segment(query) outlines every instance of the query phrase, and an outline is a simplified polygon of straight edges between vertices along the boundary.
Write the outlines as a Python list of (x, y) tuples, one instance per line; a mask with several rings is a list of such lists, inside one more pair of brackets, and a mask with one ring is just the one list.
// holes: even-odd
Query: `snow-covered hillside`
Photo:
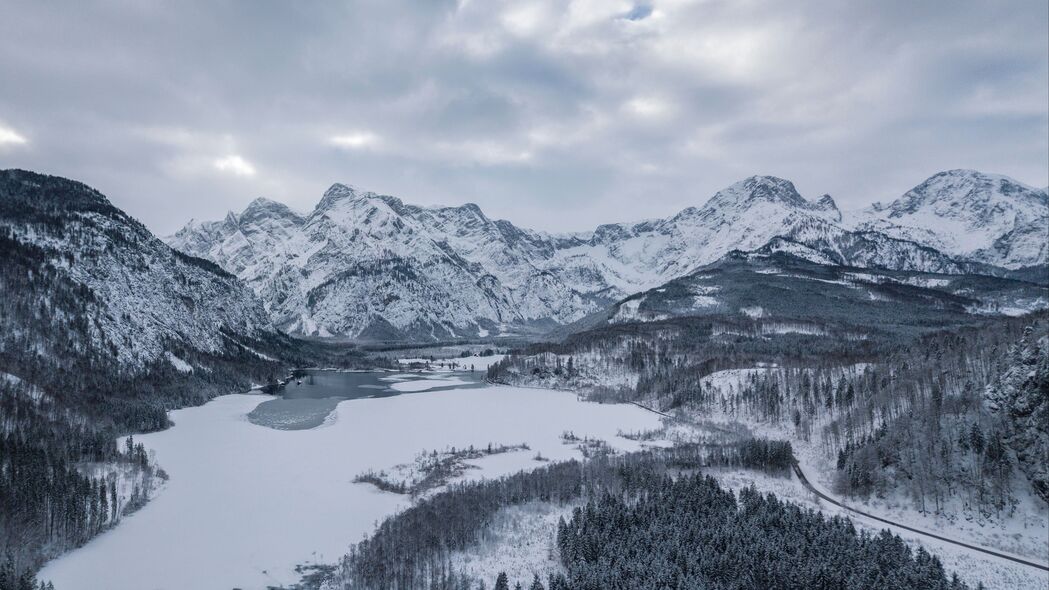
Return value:
[(951, 170), (936, 174), (888, 205), (876, 204), (849, 217), (849, 222), (857, 228), (868, 229), (927, 245), (952, 255), (1009, 268), (1046, 264), (1049, 245), (1049, 195), (1046, 190), (1033, 188), (1001, 175), (987, 174), (972, 170)]
[[(166, 240), (187, 253), (211, 259), (247, 282), (261, 297), (276, 324), (293, 333), (384, 339), (474, 337), (571, 323), (634, 293), (651, 289), (717, 260), (730, 251), (785, 251), (816, 263), (910, 271), (961, 274), (974, 270), (973, 264), (937, 249), (951, 244), (931, 234), (898, 231), (863, 214), (844, 216), (828, 194), (813, 202), (802, 197), (789, 181), (769, 176), (752, 176), (717, 193), (700, 208), (690, 207), (666, 219), (603, 225), (591, 232), (555, 235), (518, 228), (508, 221), (490, 219), (475, 205), (430, 208), (408, 205), (396, 198), (362, 191), (340, 184), (332, 185), (311, 214), (300, 216), (281, 204), (259, 199), (242, 212), (216, 222), (193, 222)], [(1039, 215), (1037, 199), (1018, 189), (1002, 189), (995, 193), (1000, 201), (1016, 198), (1025, 219)], [(944, 220), (945, 235), (953, 236), (966, 228)], [(1045, 259), (1044, 239), (1039, 251), (1023, 259)], [(987, 262), (989, 257), (976, 252), (971, 257)], [(1047, 207), (1043, 194), (1041, 204), (1043, 218)]]
[(181, 254), (152, 235), (144, 226), (110, 204), (102, 194), (76, 181), (18, 170), (0, 171), (0, 245), (5, 258), (0, 323), (5, 335), (0, 341), (0, 351), (16, 356), (28, 350), (70, 364), (77, 358), (108, 359), (126, 372), (163, 359), (172, 363), (178, 371), (189, 371), (193, 368), (180, 358), (187, 350), (210, 355), (241, 346), (233, 341), (253, 341), (277, 334), (256, 296), (231, 275), (210, 262)]

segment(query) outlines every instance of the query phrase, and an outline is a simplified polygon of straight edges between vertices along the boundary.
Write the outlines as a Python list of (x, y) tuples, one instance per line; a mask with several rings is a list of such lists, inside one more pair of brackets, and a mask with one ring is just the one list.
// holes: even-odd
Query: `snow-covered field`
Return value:
[(533, 460), (536, 452), (555, 461), (581, 456), (579, 450), (560, 441), (564, 430), (603, 440), (622, 450), (637, 450), (640, 445), (615, 434), (659, 427), (657, 415), (631, 405), (601, 405), (581, 402), (571, 393), (509, 387), (486, 387), (380, 398), (343, 401), (325, 426), (306, 430), (282, 431), (251, 424), (245, 415), (270, 395), (227, 395), (199, 407), (173, 411), (174, 428), (134, 438), (156, 452), (157, 459), (171, 479), (151, 502), (110, 531), (44, 567), (39, 579), (53, 581), (58, 590), (101, 589), (113, 590), (258, 588), (296, 582), (295, 564), (334, 561), (386, 516), (408, 505), (407, 497), (377, 491), (372, 485), (351, 483), (356, 474), (409, 461), (423, 449), (526, 442), (533, 452), (496, 455), (474, 462), (482, 468), (468, 470), (467, 477), (495, 477), (544, 464)]

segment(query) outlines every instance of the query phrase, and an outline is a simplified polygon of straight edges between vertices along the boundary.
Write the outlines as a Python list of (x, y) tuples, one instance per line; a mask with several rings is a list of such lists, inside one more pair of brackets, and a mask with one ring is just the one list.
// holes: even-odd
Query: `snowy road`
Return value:
[[(1049, 566), (1020, 557), (977, 546), (902, 524), (850, 507), (820, 490), (810, 482), (800, 467), (796, 459), (793, 466), (795, 473), (804, 487), (818, 497), (849, 512), (895, 527), (970, 550), (975, 551), (1045, 571), (1049, 571)], [(671, 415), (657, 410), (636, 402), (629, 403), (648, 411), (670, 419), (676, 419)]]
[(801, 482), (807, 489), (818, 497), (848, 511), (865, 517), (883, 523), (971, 550), (980, 552), (1003, 559), (1008, 560), (1045, 571), (1049, 571), (1049, 566), (1011, 555), (966, 543), (892, 521), (851, 507), (822, 492), (810, 483), (796, 460), (793, 466), (795, 473)]

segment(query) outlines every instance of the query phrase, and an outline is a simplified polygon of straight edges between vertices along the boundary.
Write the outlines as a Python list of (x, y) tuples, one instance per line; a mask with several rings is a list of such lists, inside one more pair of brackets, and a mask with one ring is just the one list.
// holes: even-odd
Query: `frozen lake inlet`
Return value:
[(472, 463), (482, 468), (468, 471), (468, 477), (494, 477), (543, 465), (532, 458), (538, 453), (557, 461), (581, 456), (577, 449), (560, 441), (564, 431), (601, 439), (622, 450), (636, 450), (639, 444), (617, 436), (617, 432), (657, 428), (658, 416), (631, 405), (604, 405), (581, 402), (571, 393), (500, 386), (488, 386), (342, 401), (326, 425), (306, 430), (279, 430), (251, 423), (246, 415), (271, 395), (226, 395), (198, 407), (171, 412), (175, 426), (165, 431), (134, 437), (156, 452), (157, 462), (170, 474), (170, 481), (143, 509), (81, 548), (46, 565), (39, 579), (53, 581), (58, 590), (105, 588), (110, 590), (263, 588), (298, 581), (294, 568), (297, 564), (335, 561), (388, 515), (408, 505), (407, 497), (378, 491), (370, 485), (351, 483), (356, 474), (409, 462), (421, 451), (473, 445), (527, 443), (532, 450), (496, 455)]

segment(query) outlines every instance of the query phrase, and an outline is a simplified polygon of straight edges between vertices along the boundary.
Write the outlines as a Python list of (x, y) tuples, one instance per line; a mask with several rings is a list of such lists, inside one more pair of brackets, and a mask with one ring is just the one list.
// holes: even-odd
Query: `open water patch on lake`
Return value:
[(392, 373), (386, 372), (349, 372), (325, 370), (308, 370), (304, 375), (289, 382), (280, 393), (280, 397), (263, 402), (247, 414), (248, 420), (254, 424), (280, 430), (301, 430), (315, 428), (324, 424), (334, 412), (339, 403), (346, 400), (388, 397), (414, 393), (483, 387), (482, 373), (465, 371), (447, 372)]

